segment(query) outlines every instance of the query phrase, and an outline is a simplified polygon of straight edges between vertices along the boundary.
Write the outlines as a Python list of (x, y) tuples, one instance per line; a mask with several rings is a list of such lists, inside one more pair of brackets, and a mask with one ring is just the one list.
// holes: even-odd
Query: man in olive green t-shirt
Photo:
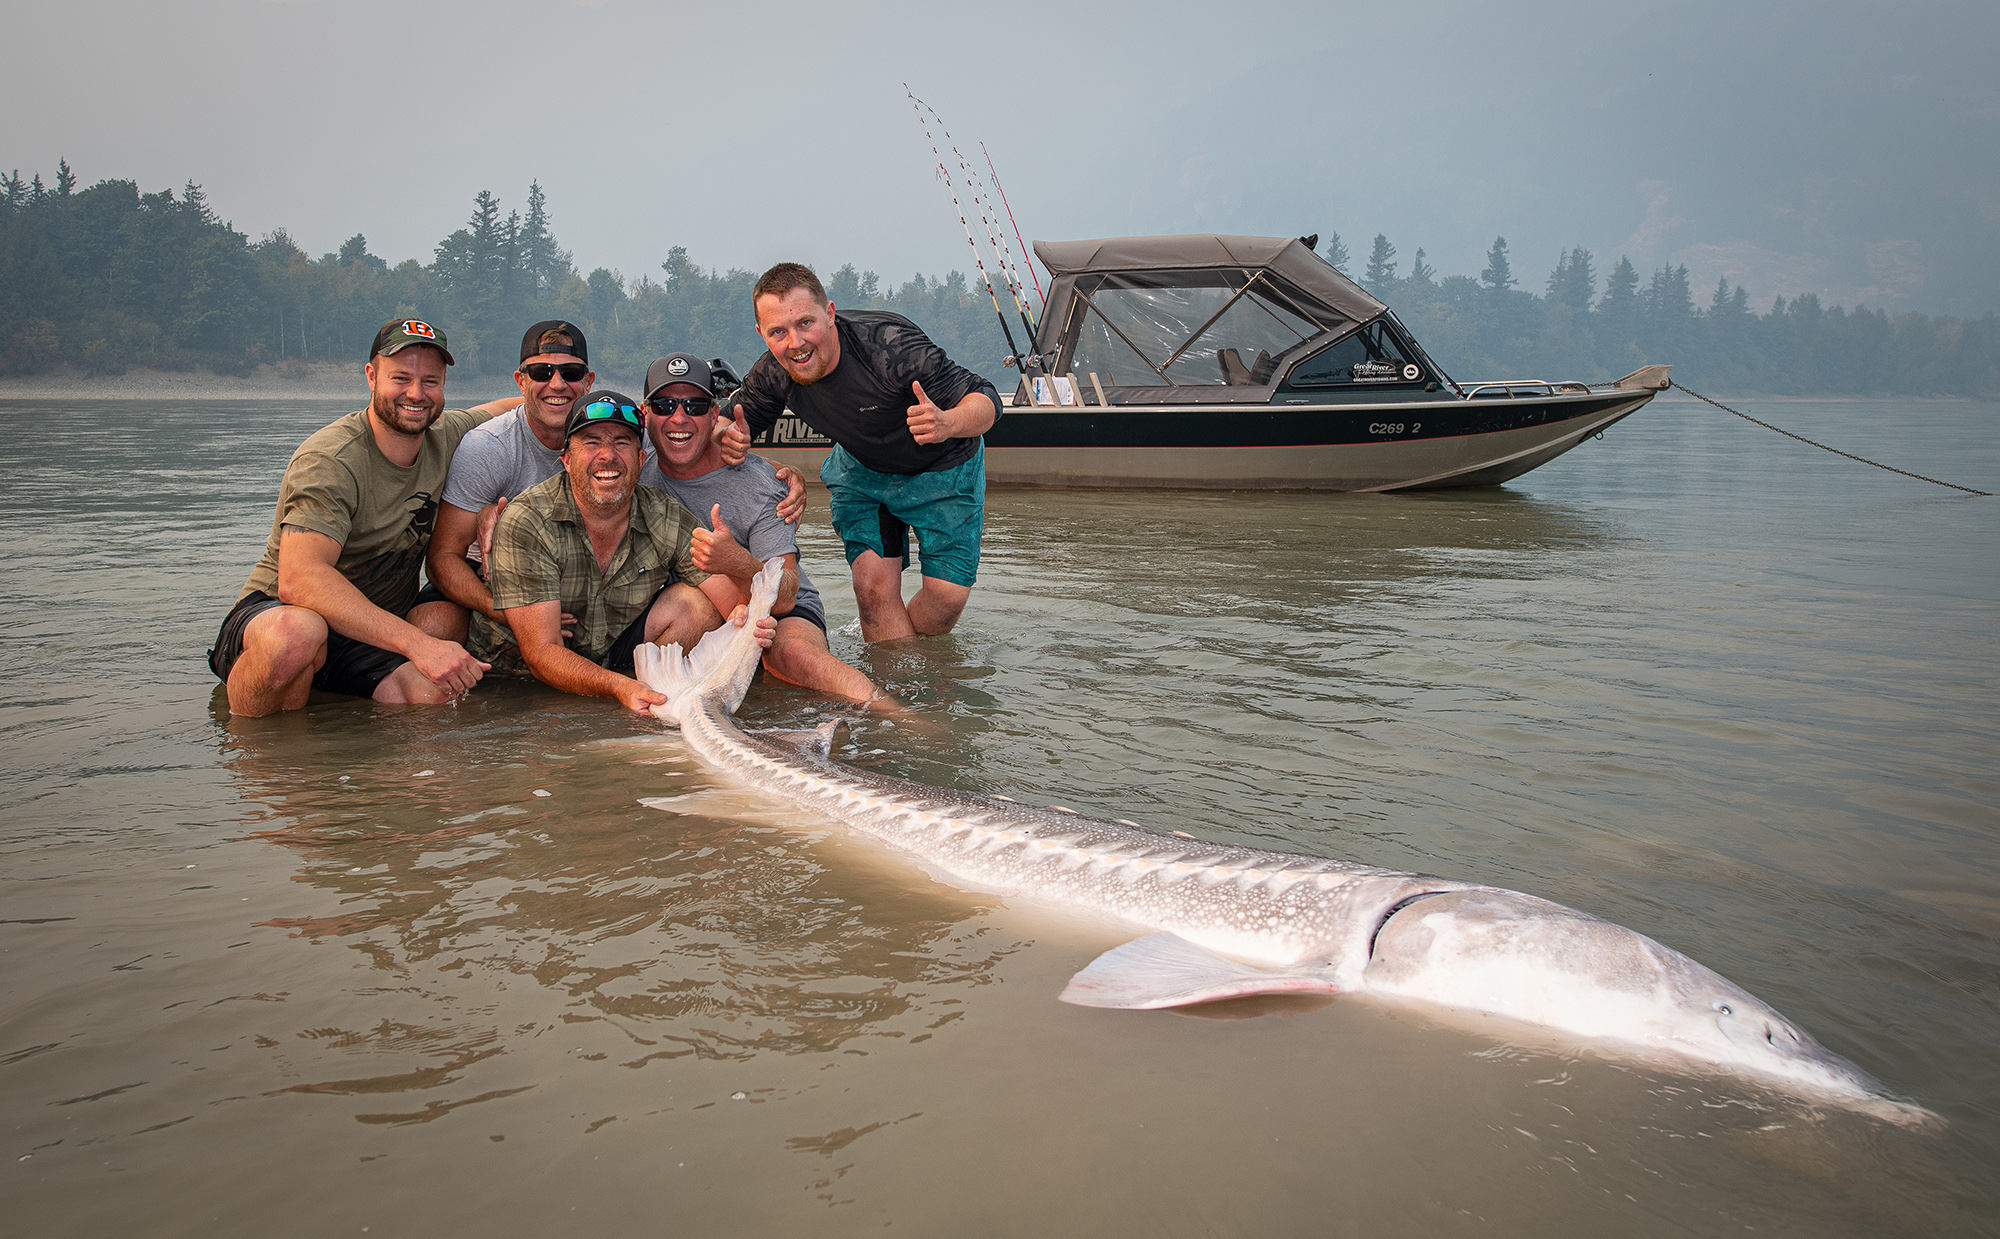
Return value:
[(443, 704), (470, 690), (487, 668), (462, 649), (468, 612), (430, 589), (420, 596), (417, 583), (451, 456), (463, 434), (492, 416), (495, 407), (444, 411), (445, 368), (453, 363), (442, 332), (419, 319), (387, 322), (376, 335), (365, 368), (371, 405), (312, 434), (295, 453), (286, 470), (266, 549), (221, 628), (209, 665), (226, 684), (231, 713), (253, 716), (302, 707), (313, 687), (388, 703)]

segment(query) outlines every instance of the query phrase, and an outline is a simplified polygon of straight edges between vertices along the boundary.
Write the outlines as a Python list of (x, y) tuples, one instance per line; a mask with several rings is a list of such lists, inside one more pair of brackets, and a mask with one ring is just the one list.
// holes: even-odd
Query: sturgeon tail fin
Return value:
[(1167, 932), (1136, 939), (1101, 955), (1073, 977), (1059, 998), (1075, 1005), (1127, 1009), (1160, 1009), (1258, 994), (1283, 993), (1338, 993), (1350, 988), (1335, 981), (1329, 971), (1293, 972), (1266, 970), (1231, 960)]
[(676, 707), (691, 688), (695, 678), (691, 671), (689, 660), (678, 643), (672, 643), (664, 647), (641, 641), (634, 650), (635, 678), (652, 690), (668, 697), (666, 704), (652, 707), (653, 714), (664, 721), (678, 723), (679, 717)]
[(697, 692), (719, 691), (726, 710), (732, 713), (740, 703), (762, 658), (753, 634), (757, 622), (768, 615), (780, 588), (784, 566), (782, 558), (775, 557), (752, 579), (751, 598), (746, 607), (747, 617), (742, 626), (726, 622), (705, 634), (691, 651), (684, 653), (678, 642), (661, 647), (642, 641), (634, 651), (635, 678), (668, 698), (667, 704), (652, 707), (653, 714), (665, 721), (679, 723), (683, 700)]

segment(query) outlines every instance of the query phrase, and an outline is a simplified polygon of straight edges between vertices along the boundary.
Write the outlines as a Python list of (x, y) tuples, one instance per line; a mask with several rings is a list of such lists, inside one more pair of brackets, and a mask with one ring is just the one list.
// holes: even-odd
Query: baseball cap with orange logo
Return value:
[(455, 365), (455, 360), (447, 348), (445, 333), (422, 320), (407, 318), (390, 320), (377, 331), (368, 357), (393, 355), (405, 348), (418, 345), (434, 348), (442, 355), (447, 365)]

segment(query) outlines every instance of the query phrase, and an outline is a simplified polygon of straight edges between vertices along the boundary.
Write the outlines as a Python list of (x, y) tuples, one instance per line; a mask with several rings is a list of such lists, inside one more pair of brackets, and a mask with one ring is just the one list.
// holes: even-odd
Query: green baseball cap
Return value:
[(447, 365), (455, 365), (455, 360), (447, 348), (445, 334), (427, 322), (411, 318), (391, 320), (378, 329), (368, 357), (392, 355), (410, 346), (419, 345), (435, 348), (443, 357)]

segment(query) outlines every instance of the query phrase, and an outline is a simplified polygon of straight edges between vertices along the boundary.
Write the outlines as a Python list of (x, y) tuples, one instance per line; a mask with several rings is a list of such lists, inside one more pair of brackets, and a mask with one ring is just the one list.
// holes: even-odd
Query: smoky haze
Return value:
[(519, 209), (531, 179), (545, 187), (556, 234), (580, 267), (652, 275), (675, 244), (704, 266), (758, 268), (784, 258), (878, 270), (886, 280), (971, 267), (970, 254), (901, 83), (933, 103), (975, 165), (986, 142), (1029, 239), (1208, 231), (1277, 235), (1338, 231), (1359, 262), (1376, 232), (1445, 273), (1477, 274), (1495, 235), (1506, 235), (1523, 287), (1533, 288), (1571, 245), (1642, 269), (1683, 263), (1700, 291), (1722, 278), (1745, 285), (1757, 305), (1811, 291), (1830, 302), (1961, 315), (1995, 309), (2000, 249), (2000, 7), (1988, 3), (1784, 4), (1018, 5), (955, 11), (901, 4), (699, 7), (606, 0), (565, 4), (204, 3), (178, 6), (89, 1), (28, 9), (8, 19), (14, 55), (0, 89), (9, 121), (0, 166), (51, 177), (65, 156), (83, 183), (123, 176), (150, 190), (200, 182), (220, 214), (254, 237), (282, 227), (313, 255), (363, 232), (375, 254), (427, 261), (485, 188)]

